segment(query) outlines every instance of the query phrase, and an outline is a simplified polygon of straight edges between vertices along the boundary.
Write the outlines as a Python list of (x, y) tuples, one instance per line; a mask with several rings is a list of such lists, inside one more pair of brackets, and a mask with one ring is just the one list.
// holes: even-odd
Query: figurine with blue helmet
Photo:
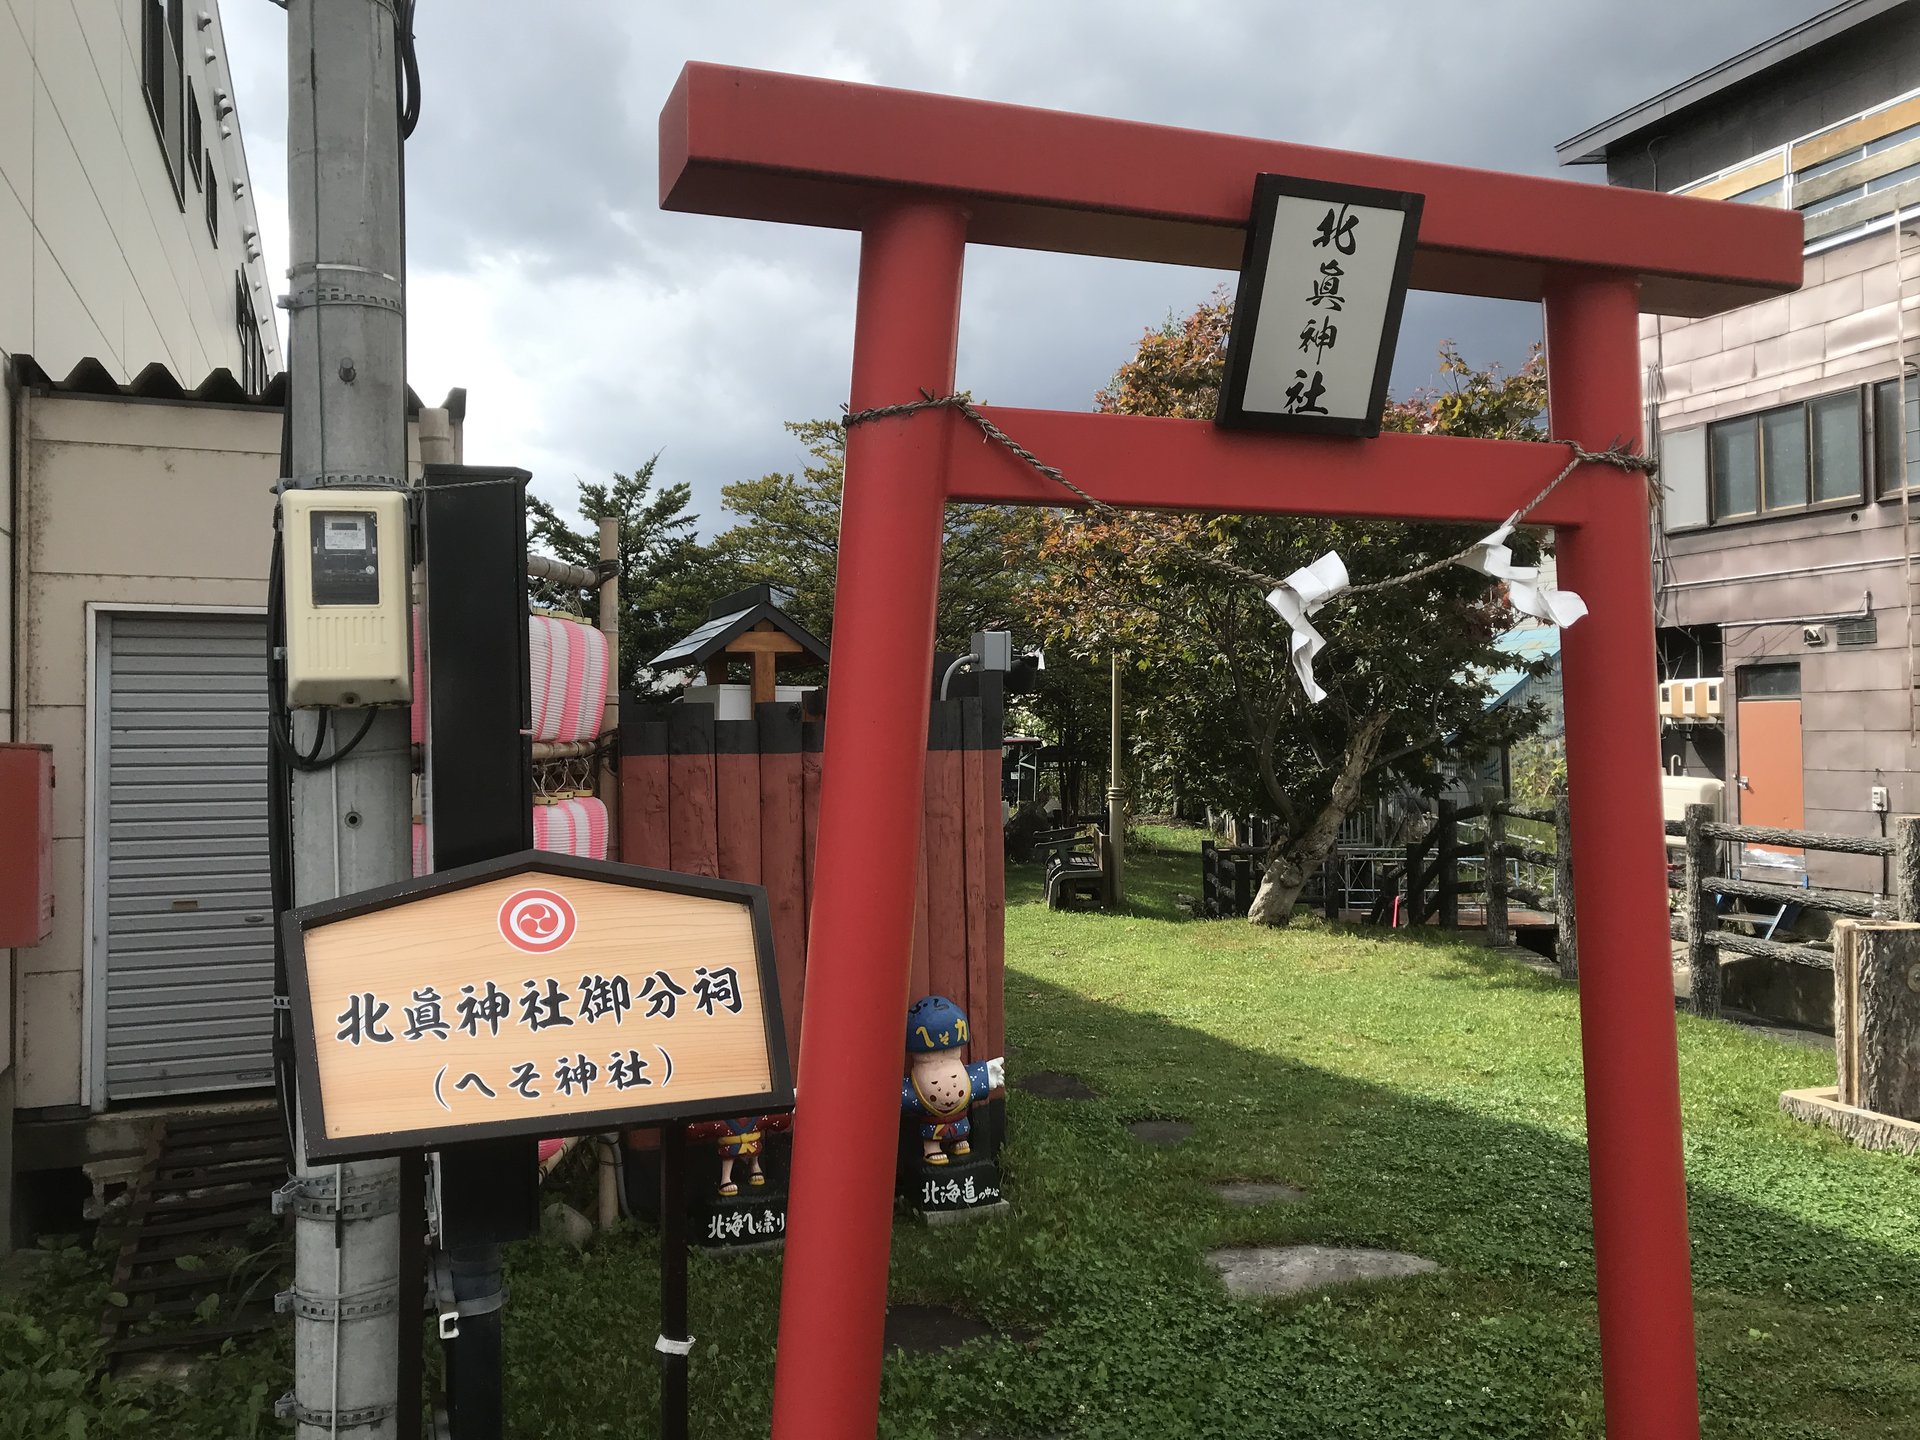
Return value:
[(944, 996), (931, 995), (918, 1000), (908, 1012), (906, 1042), (908, 1066), (901, 1093), (903, 1113), (919, 1118), (925, 1164), (942, 1167), (950, 1163), (950, 1156), (964, 1158), (970, 1154), (970, 1106), (1004, 1085), (1004, 1059), (967, 1063), (961, 1057), (970, 1037), (967, 1015), (956, 1003)]

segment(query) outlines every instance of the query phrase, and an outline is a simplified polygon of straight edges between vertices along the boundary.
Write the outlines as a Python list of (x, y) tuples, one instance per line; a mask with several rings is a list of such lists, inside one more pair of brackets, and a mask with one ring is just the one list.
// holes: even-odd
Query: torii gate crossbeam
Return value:
[[(976, 243), (1237, 268), (1256, 173), (1274, 172), (1424, 194), (1413, 286), (1545, 303), (1552, 434), (1596, 449), (1640, 438), (1639, 313), (1705, 316), (1798, 288), (1803, 245), (1799, 214), (708, 65), (687, 66), (660, 117), (663, 208), (857, 230), (862, 236), (850, 405), (860, 410), (953, 389), (964, 247)], [(778, 1440), (849, 1440), (876, 1427), (899, 1083), (943, 507), (949, 499), (1056, 505), (1061, 496), (950, 410), (864, 424), (848, 436), (827, 739), (774, 1412)], [(1696, 1372), (1663, 860), (1646, 485), (1639, 476), (1585, 465), (1531, 518), (1556, 526), (1561, 582), (1586, 597), (1592, 616), (1562, 641), (1567, 734), (1582, 921), (1581, 1018), (1605, 1407), (1612, 1440), (1697, 1440)], [(1370, 441), (1223, 434), (1205, 422), (993, 409), (1005, 430), (1113, 505), (1500, 523), (1566, 463), (1562, 447), (1389, 434)]]

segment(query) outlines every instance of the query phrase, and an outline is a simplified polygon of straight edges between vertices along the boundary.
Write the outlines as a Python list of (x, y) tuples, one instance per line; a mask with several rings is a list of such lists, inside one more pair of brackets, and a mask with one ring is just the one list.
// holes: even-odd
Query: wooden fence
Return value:
[[(1557, 953), (1563, 975), (1577, 976), (1577, 933), (1572, 894), (1567, 803), (1561, 794), (1553, 811), (1534, 811), (1506, 804), (1497, 789), (1488, 789), (1478, 804), (1464, 807), (1442, 799), (1434, 825), (1422, 836), (1408, 843), (1398, 864), (1384, 865), (1385, 849), (1363, 845), (1337, 847), (1303, 889), (1300, 904), (1320, 907), (1329, 919), (1363, 907), (1367, 923), (1413, 926), (1436, 920), (1446, 927), (1459, 927), (1462, 898), (1482, 898), (1489, 944), (1511, 944), (1511, 903), (1555, 914), (1558, 931)], [(1259, 884), (1266, 853), (1265, 844), (1222, 844), (1206, 839), (1201, 846), (1201, 913), (1209, 918), (1245, 917)], [(1508, 835), (1507, 821), (1514, 818), (1554, 825), (1554, 846), (1545, 848)], [(1365, 871), (1365, 889), (1356, 889), (1355, 872)], [(1268, 838), (1251, 822), (1255, 840)], [(1364, 907), (1353, 904), (1357, 894), (1368, 900)]]
[[(1531, 810), (1506, 803), (1498, 789), (1489, 787), (1478, 804), (1464, 806), (1442, 799), (1434, 823), (1423, 836), (1407, 843), (1404, 860), (1379, 877), (1368, 921), (1387, 924), (1397, 901), (1400, 925), (1417, 926), (1433, 920), (1448, 928), (1459, 928), (1462, 899), (1478, 897), (1483, 904), (1488, 944), (1504, 946), (1512, 942), (1511, 908), (1514, 902), (1556, 917), (1556, 959), (1565, 978), (1577, 977), (1578, 959), (1568, 808), (1565, 794), (1560, 794), (1552, 811)], [(1555, 827), (1551, 849), (1509, 835), (1508, 820), (1519, 819)]]
[[(813, 887), (826, 715), (819, 691), (805, 702), (760, 703), (752, 720), (718, 720), (709, 704), (641, 705), (625, 697), (621, 728), (620, 858), (628, 863), (756, 883), (768, 888), (784, 1019), (797, 1067), (807, 964), (807, 918)], [(924, 792), (925, 822), (917, 895), (910, 996), (944, 993), (968, 1010), (975, 1038), (972, 1059), (1003, 1054), (1004, 876), (1000, 783), (1001, 715), (997, 693), (933, 702)]]
[[(1720, 952), (1759, 956), (1819, 969), (1833, 969), (1832, 950), (1818, 943), (1788, 942), (1729, 929), (1722, 922), (1721, 906), (1728, 900), (1756, 901), (1843, 916), (1920, 922), (1920, 818), (1900, 818), (1890, 839), (1721, 823), (1711, 806), (1688, 806), (1683, 822), (1667, 822), (1666, 834), (1683, 838), (1685, 859), (1673, 936), (1686, 942), (1694, 1014), (1717, 1017), (1721, 1008)], [(1892, 858), (1893, 888), (1892, 894), (1834, 890), (1728, 875), (1724, 847), (1727, 842)]]

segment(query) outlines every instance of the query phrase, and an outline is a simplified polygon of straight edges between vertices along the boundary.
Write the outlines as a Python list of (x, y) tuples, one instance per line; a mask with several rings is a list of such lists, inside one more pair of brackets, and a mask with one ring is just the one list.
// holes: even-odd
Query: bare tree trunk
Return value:
[(1326, 805), (1299, 836), (1289, 840), (1277, 838), (1270, 848), (1265, 872), (1248, 914), (1250, 923), (1279, 926), (1288, 923), (1307, 876), (1319, 867), (1336, 845), (1342, 824), (1358, 803), (1360, 790), (1391, 717), (1388, 711), (1369, 716), (1351, 732), (1341, 766)]

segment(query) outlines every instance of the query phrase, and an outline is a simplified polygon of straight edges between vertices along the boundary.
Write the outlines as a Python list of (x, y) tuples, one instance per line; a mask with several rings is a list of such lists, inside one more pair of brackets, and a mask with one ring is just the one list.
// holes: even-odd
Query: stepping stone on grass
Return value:
[(1193, 1135), (1195, 1127), (1188, 1122), (1176, 1120), (1142, 1120), (1130, 1123), (1127, 1127), (1129, 1133), (1142, 1142), (1159, 1147), (1170, 1147), (1180, 1144)]
[(1296, 1203), (1306, 1200), (1305, 1192), (1296, 1187), (1281, 1182), (1239, 1181), (1228, 1181), (1214, 1184), (1212, 1188), (1217, 1197), (1230, 1206), (1242, 1208), (1252, 1208), (1275, 1203)]
[(884, 1323), (883, 1342), (885, 1348), (915, 1354), (931, 1354), (943, 1352), (995, 1334), (987, 1324), (975, 1317), (945, 1306), (914, 1304), (889, 1305)]
[(1441, 1268), (1433, 1261), (1407, 1253), (1343, 1247), (1298, 1245), (1223, 1249), (1210, 1252), (1206, 1258), (1220, 1274), (1228, 1294), (1238, 1298), (1266, 1298), (1299, 1294), (1358, 1282), (1400, 1278), (1436, 1272)]
[(1080, 1076), (1066, 1072), (1038, 1071), (1016, 1077), (1011, 1084), (1023, 1092), (1050, 1099), (1082, 1101), (1097, 1099), (1098, 1095)]

